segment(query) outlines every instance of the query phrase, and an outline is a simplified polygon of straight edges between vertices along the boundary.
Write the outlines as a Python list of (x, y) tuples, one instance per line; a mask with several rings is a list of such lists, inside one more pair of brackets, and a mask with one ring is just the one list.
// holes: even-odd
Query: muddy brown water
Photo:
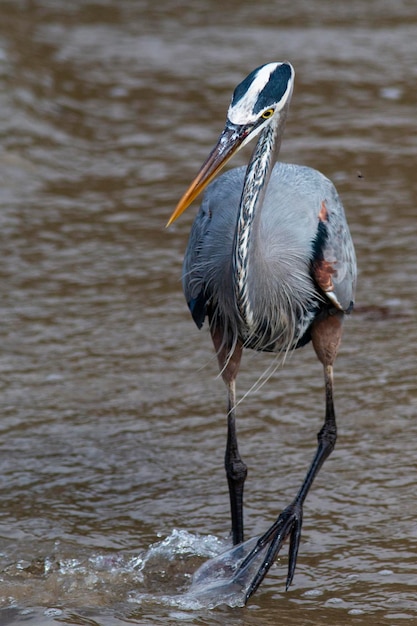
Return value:
[[(360, 625), (417, 623), (416, 233), (417, 159), (416, 106), (417, 15), (414, 2), (403, 0), (203, 2), (1, 0), (0, 5), (0, 285), (0, 624), (153, 624)], [(336, 397), (339, 426), (338, 447), (322, 470), (306, 503), (303, 537), (294, 584), (285, 592), (286, 550), (247, 608), (195, 608), (171, 600), (186, 589), (192, 573), (210, 551), (210, 542), (225, 541), (229, 530), (228, 496), (223, 470), (225, 394), (206, 330), (199, 333), (189, 317), (180, 287), (181, 260), (195, 208), (190, 210), (168, 231), (163, 227), (176, 202), (218, 136), (233, 87), (253, 68), (264, 62), (286, 58), (296, 67), (296, 85), (281, 154), (282, 160), (314, 166), (335, 181), (344, 203), (357, 250), (359, 269), (357, 311), (348, 322), (336, 368)], [(238, 408), (241, 451), (249, 467), (246, 495), (247, 535), (260, 534), (293, 497), (312, 455), (323, 412), (322, 373), (310, 347), (295, 352), (259, 391), (248, 395)], [(238, 383), (241, 396), (271, 364), (271, 356), (247, 353)]]

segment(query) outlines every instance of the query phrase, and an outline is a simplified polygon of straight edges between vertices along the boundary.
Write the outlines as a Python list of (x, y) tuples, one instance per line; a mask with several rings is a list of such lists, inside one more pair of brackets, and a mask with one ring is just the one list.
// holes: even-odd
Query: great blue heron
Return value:
[(318, 436), (317, 450), (300, 489), (292, 502), (263, 536), (241, 566), (241, 570), (248, 567), (260, 550), (266, 550), (266, 554), (246, 593), (246, 601), (256, 591), (278, 554), (284, 541), (289, 537), (289, 560), (286, 589), (293, 580), (301, 534), (304, 501), (320, 468), (335, 446), (337, 432), (333, 400), (333, 366), (340, 343), (344, 314), (352, 312), (356, 277), (355, 252), (341, 202), (332, 183), (318, 171), (304, 166), (276, 163), (293, 88), (294, 70), (288, 62), (264, 64), (251, 72), (235, 89), (228, 111), (226, 125), (216, 145), (172, 214), (168, 226), (182, 213), (237, 151), (254, 138), (258, 138), (247, 168), (237, 168), (227, 172), (209, 185), (191, 230), (183, 268), (183, 288), (193, 319), (200, 329), (207, 315), (222, 377), (228, 389), (227, 434), (225, 464), (230, 497), (233, 544), (243, 542), (243, 490), (247, 469), (239, 454), (235, 424), (235, 383), (244, 347), (282, 354), (311, 342), (324, 369), (325, 393), (325, 419)]

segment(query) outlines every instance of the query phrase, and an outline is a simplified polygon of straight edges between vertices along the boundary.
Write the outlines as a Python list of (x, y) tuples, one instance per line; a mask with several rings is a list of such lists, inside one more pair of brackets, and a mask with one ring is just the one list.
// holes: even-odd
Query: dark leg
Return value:
[(223, 334), (219, 329), (212, 329), (212, 337), (217, 355), (222, 376), (228, 390), (227, 437), (225, 456), (225, 467), (229, 490), (231, 513), (233, 545), (243, 542), (244, 531), (243, 526), (243, 496), (244, 484), (247, 474), (247, 468), (240, 457), (236, 433), (235, 412), (235, 381), (241, 360), (242, 348), (241, 343), (237, 344), (231, 356), (229, 349), (224, 345)]
[(301, 487), (294, 500), (280, 515), (276, 521), (264, 535), (260, 537), (255, 547), (243, 562), (236, 573), (235, 580), (237, 581), (254, 559), (260, 550), (264, 549), (269, 545), (265, 558), (250, 584), (246, 596), (246, 602), (259, 586), (275, 560), (285, 540), (289, 537), (289, 561), (286, 588), (288, 589), (293, 579), (300, 541), (303, 515), (303, 504), (314, 480), (323, 464), (334, 448), (337, 434), (333, 398), (333, 365), (341, 339), (343, 313), (338, 313), (334, 315), (323, 317), (315, 322), (312, 329), (312, 340), (316, 353), (324, 368), (326, 404), (324, 425), (318, 434), (318, 446), (313, 460)]
[(225, 456), (225, 469), (228, 482), (230, 499), (233, 543), (235, 545), (244, 541), (243, 516), (243, 496), (244, 484), (247, 474), (247, 468), (240, 456), (238, 448), (235, 420), (235, 380), (229, 384), (228, 392), (227, 441)]

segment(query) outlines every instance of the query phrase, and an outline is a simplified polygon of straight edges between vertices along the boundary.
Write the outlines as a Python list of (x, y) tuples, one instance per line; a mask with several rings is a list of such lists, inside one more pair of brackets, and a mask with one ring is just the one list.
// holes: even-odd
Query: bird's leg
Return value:
[(247, 589), (245, 601), (256, 591), (275, 560), (285, 540), (289, 537), (289, 559), (286, 589), (290, 586), (294, 575), (300, 541), (303, 516), (303, 504), (313, 482), (321, 467), (334, 448), (336, 442), (337, 432), (333, 399), (333, 365), (341, 339), (343, 313), (337, 313), (331, 316), (327, 314), (314, 322), (312, 329), (312, 340), (316, 353), (324, 368), (326, 406), (324, 424), (318, 434), (318, 444), (315, 455), (301, 487), (292, 503), (281, 513), (276, 521), (258, 541), (255, 547), (244, 560), (236, 572), (235, 581), (243, 580), (248, 567), (253, 563), (256, 556), (262, 549), (267, 549), (266, 555)]
[(227, 426), (227, 441), (225, 455), (225, 468), (228, 482), (230, 499), (232, 528), (232, 536), (234, 545), (241, 543), (244, 539), (243, 516), (243, 496), (244, 484), (247, 474), (247, 468), (240, 456), (238, 448), (235, 419), (235, 379), (228, 384), (228, 403)]
[(232, 351), (225, 345), (223, 331), (215, 327), (212, 331), (212, 337), (219, 363), (221, 374), (228, 390), (227, 437), (225, 456), (225, 467), (229, 490), (231, 514), (233, 545), (243, 542), (244, 535), (243, 522), (243, 496), (244, 484), (247, 474), (247, 468), (240, 456), (238, 446), (236, 431), (235, 406), (236, 402), (235, 383), (240, 363), (242, 352), (242, 345), (238, 342)]

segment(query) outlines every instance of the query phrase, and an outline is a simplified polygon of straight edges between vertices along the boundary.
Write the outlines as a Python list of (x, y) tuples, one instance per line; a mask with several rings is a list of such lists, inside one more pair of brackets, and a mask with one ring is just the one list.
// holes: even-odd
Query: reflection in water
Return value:
[[(367, 624), (416, 620), (416, 392), (415, 377), (416, 157), (414, 64), (417, 52), (414, 5), (405, 0), (386, 2), (382, 13), (379, 2), (284, 2), (271, 9), (271, 3), (213, 3), (177, 4), (103, 0), (98, 3), (3, 0), (0, 24), (0, 123), (1, 327), (0, 622), (5, 623), (117, 623), (275, 624), (277, 611), (284, 624)], [(225, 423), (221, 406), (224, 393), (207, 335), (194, 329), (181, 294), (180, 266), (193, 211), (168, 233), (164, 228), (167, 218), (223, 124), (231, 88), (245, 72), (263, 62), (288, 58), (296, 68), (296, 88), (281, 159), (315, 167), (334, 180), (345, 205), (359, 259), (358, 310), (347, 324), (335, 375), (340, 434), (337, 448), (309, 496), (300, 559), (292, 588), (285, 594), (285, 552), (247, 609), (219, 607), (212, 611), (164, 605), (151, 594), (174, 596), (186, 593), (193, 574), (210, 554), (198, 552), (208, 536), (225, 547), (228, 524), (227, 489), (222, 467)], [(261, 535), (297, 488), (315, 447), (310, 433), (318, 431), (322, 416), (320, 372), (311, 349), (294, 353), (259, 392), (248, 395), (239, 407), (239, 436), (249, 471), (246, 502), (248, 536)], [(173, 528), (186, 529), (198, 539), (183, 562), (176, 549), (151, 572), (139, 562), (160, 539), (173, 537)], [(242, 396), (271, 363), (268, 356), (247, 353), (239, 380)]]

